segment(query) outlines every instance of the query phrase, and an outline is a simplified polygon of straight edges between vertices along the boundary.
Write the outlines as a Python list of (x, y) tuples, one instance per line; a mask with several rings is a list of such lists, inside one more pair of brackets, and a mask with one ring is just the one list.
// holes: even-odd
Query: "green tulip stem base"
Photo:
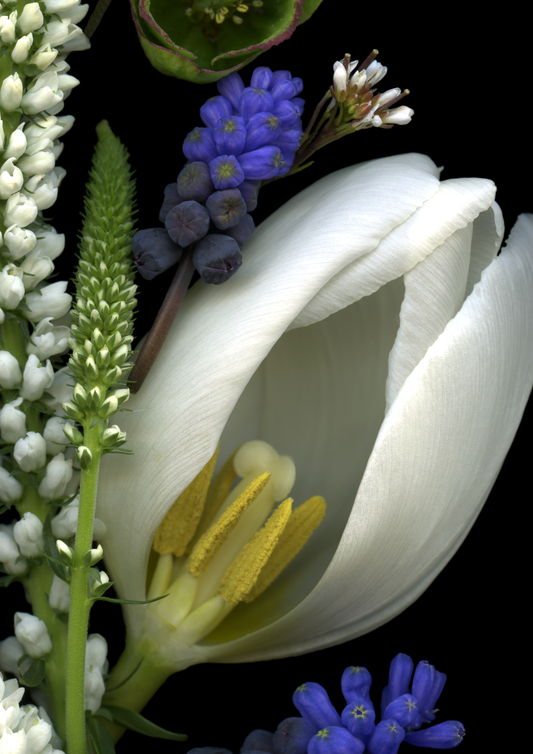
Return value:
[(132, 393), (137, 393), (140, 389), (160, 350), (170, 330), (187, 290), (195, 269), (192, 260), (194, 245), (192, 244), (185, 251), (179, 263), (173, 280), (152, 326), (144, 342), (135, 364), (128, 378), (128, 384)]
[(67, 646), (66, 689), (65, 703), (66, 713), (66, 733), (68, 754), (86, 754), (84, 686), (86, 646), (89, 614), (92, 601), (89, 596), (89, 575), (83, 562), (83, 554), (90, 550), (92, 545), (98, 474), (101, 452), (100, 442), (101, 424), (85, 428), (84, 442), (92, 454), (92, 460), (88, 468), (82, 470), (78, 521), (74, 553), (74, 562), (71, 568), (70, 599)]
[[(110, 689), (105, 695), (102, 701), (102, 706), (108, 704), (140, 712), (174, 671), (173, 669), (162, 665), (153, 645), (148, 642), (134, 647), (133, 642), (129, 641), (117, 663), (114, 667), (106, 681), (106, 685)], [(110, 733), (115, 743), (120, 739), (125, 731), (123, 727), (102, 718), (102, 722)]]

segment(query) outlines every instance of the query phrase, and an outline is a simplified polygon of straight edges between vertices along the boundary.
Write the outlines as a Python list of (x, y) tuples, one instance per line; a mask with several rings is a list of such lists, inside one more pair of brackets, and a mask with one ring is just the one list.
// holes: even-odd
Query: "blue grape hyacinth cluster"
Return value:
[(188, 161), (178, 175), (177, 182), (167, 185), (159, 219), (166, 227), (139, 231), (132, 240), (136, 264), (142, 276), (150, 280), (177, 262), (185, 248), (194, 243), (193, 264), (205, 282), (216, 284), (224, 282), (235, 273), (242, 263), (241, 249), (256, 227), (250, 214), (255, 209), (261, 181), (286, 174), (292, 165), (302, 136), (302, 115), (304, 100), (298, 96), (303, 88), (303, 82), (288, 71), (273, 71), (267, 67), (257, 67), (252, 74), (250, 86), (246, 88), (240, 75), (235, 72), (217, 82), (219, 94), (207, 100), (199, 111), (205, 127), (194, 128), (183, 141), (183, 152)]
[[(418, 663), (410, 686), (414, 665), (409, 655), (400, 653), (391, 661), (388, 685), (383, 689), (380, 709), (381, 721), (376, 724), (376, 713), (369, 694), (372, 679), (368, 669), (361, 667), (347, 667), (342, 675), (341, 688), (346, 704), (340, 716), (331, 702), (325, 689), (317, 683), (305, 683), (294, 691), (293, 702), (302, 716), (286, 718), (274, 733), (257, 729), (248, 735), (241, 749), (241, 753), (256, 754), (357, 754), (396, 754), (403, 742), (419, 748), (450, 749), (459, 745), (465, 734), (464, 726), (458, 721), (449, 721), (422, 729), (422, 725), (432, 723), (438, 710), (434, 708), (446, 681), (446, 675), (425, 661)], [(232, 754), (228, 750), (215, 747), (192, 749), (187, 754)]]

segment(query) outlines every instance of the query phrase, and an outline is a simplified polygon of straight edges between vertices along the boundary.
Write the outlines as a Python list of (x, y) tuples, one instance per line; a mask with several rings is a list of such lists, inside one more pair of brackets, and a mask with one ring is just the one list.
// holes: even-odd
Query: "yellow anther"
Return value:
[(196, 533), (187, 546), (185, 554), (189, 554), (192, 550), (200, 538), (207, 530), (229, 493), (231, 487), (237, 475), (234, 469), (233, 461), (236, 450), (226, 461), (215, 476), (209, 488), (202, 514), (197, 527)]
[(200, 519), (206, 498), (218, 451), (218, 445), (215, 454), (198, 475), (176, 500), (162, 521), (155, 535), (153, 548), (160, 554), (167, 554), (171, 553), (177, 557), (181, 557), (186, 551), (187, 546), (194, 535)]
[(237, 11), (243, 13), (247, 12), (249, 8), (249, 6), (241, 3), (237, 7)]
[(245, 599), (246, 595), (251, 591), (261, 572), (266, 564), (282, 534), (291, 514), (292, 499), (287, 497), (278, 507), (260, 530), (254, 536), (242, 550), (225, 572), (219, 592), (226, 602), (234, 606)]
[(221, 11), (220, 11), (216, 13), (215, 19), (218, 24), (222, 24), (224, 22), (225, 18), (225, 14)]
[(252, 6), (256, 8), (258, 8), (263, 7), (263, 3), (264, 4), (262, 0), (253, 0), (252, 2)]
[(270, 479), (270, 472), (265, 472), (254, 480), (237, 498), (202, 536), (194, 547), (187, 564), (187, 571), (197, 578), (206, 572), (208, 566), (220, 549), (238, 522), (245, 510), (255, 501)]
[(243, 19), (239, 16), (235, 15), (233, 15), (232, 20), (236, 25), (240, 25), (243, 23)]
[(326, 504), (322, 496), (314, 496), (297, 508), (291, 515), (272, 554), (249, 593), (244, 597), (243, 601), (249, 603), (263, 593), (300, 551), (323, 519), (326, 509)]

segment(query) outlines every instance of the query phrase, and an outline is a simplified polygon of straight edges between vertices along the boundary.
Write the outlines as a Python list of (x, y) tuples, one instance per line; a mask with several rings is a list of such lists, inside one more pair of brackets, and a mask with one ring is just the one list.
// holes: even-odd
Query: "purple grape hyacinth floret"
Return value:
[[(436, 749), (450, 749), (459, 746), (465, 734), (464, 726), (459, 721), (447, 721), (421, 730), (421, 725), (433, 722), (437, 711), (434, 706), (444, 686), (447, 677), (425, 661), (418, 664), (410, 687), (414, 666), (411, 657), (401, 653), (391, 661), (388, 684), (383, 690), (381, 700), (381, 722), (375, 722), (376, 715), (369, 694), (372, 679), (367, 669), (360, 667), (347, 667), (342, 676), (341, 689), (347, 705), (339, 716), (325, 689), (317, 683), (305, 683), (294, 691), (293, 702), (302, 716), (287, 718), (281, 722), (274, 734), (258, 729), (248, 735), (240, 751), (249, 754), (339, 754), (396, 754), (404, 742), (416, 747)], [(187, 754), (231, 754), (229, 750), (207, 747), (190, 750)]]
[[(166, 228), (150, 233), (142, 230), (143, 254), (156, 261), (159, 253), (165, 258), (160, 271), (168, 270), (169, 252), (168, 242), (179, 244), (180, 249), (202, 242), (201, 253), (193, 253), (193, 263), (205, 283), (220, 284), (236, 272), (241, 264), (240, 251), (256, 227), (249, 213), (255, 209), (261, 181), (285, 175), (290, 170), (303, 133), (301, 116), (304, 102), (299, 95), (303, 88), (303, 81), (286, 70), (274, 71), (267, 67), (258, 67), (252, 73), (250, 86), (246, 87), (240, 75), (235, 72), (217, 82), (219, 94), (208, 99), (199, 110), (204, 126), (193, 129), (184, 139), (183, 152), (188, 161), (178, 175), (177, 182), (167, 185), (159, 218)], [(148, 272), (146, 265), (137, 263), (141, 275), (151, 280), (157, 273), (157, 263), (153, 261)], [(140, 243), (134, 243), (134, 249), (140, 249)]]

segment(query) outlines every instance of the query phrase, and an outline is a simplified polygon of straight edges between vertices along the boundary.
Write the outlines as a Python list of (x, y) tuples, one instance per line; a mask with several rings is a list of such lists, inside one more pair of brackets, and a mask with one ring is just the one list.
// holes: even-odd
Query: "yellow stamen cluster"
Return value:
[(193, 0), (192, 5), (185, 10), (185, 15), (192, 21), (198, 23), (205, 21), (206, 17), (220, 26), (226, 19), (231, 18), (235, 24), (239, 25), (243, 23), (243, 16), (234, 15), (237, 13), (246, 14), (251, 8), (256, 9), (263, 7), (263, 0), (254, 0), (250, 3), (241, 2), (241, 0), (236, 0), (225, 5), (220, 5), (220, 0), (212, 0), (211, 7), (197, 7), (195, 1)]
[[(239, 602), (250, 602), (261, 594), (276, 578), (301, 549), (322, 520), (325, 512), (325, 501), (315, 496), (292, 512), (292, 498), (285, 497), (294, 484), (295, 474), (293, 461), (287, 457), (280, 457), (272, 447), (258, 440), (242, 445), (224, 465), (211, 483), (217, 452), (176, 501), (161, 523), (154, 540), (154, 550), (159, 556), (148, 588), (148, 599), (168, 594), (166, 598), (152, 604), (151, 611), (175, 627), (179, 640), (191, 644), (209, 634)], [(236, 476), (242, 476), (242, 481), (232, 490)]]

